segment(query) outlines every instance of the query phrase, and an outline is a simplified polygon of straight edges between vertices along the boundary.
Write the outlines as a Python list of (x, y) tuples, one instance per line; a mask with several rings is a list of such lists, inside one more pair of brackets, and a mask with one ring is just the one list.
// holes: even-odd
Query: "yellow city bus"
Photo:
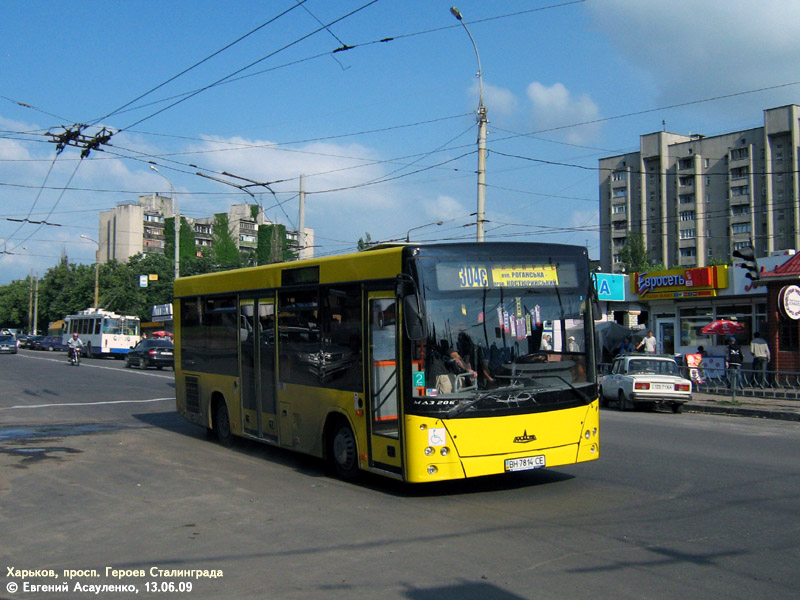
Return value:
[(597, 400), (591, 278), (585, 247), (532, 243), (391, 244), (358, 253), (181, 278), (175, 282), (175, 368), (177, 411), (189, 421), (212, 430), (224, 445), (239, 436), (325, 458), (340, 478), (351, 479), (365, 471), (411, 482), (431, 482), (567, 465), (599, 458), (599, 405)]

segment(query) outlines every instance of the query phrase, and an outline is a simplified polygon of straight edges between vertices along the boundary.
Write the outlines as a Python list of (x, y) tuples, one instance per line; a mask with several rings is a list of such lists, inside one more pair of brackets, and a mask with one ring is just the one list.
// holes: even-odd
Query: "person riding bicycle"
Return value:
[(68, 358), (71, 359), (75, 355), (75, 351), (82, 349), (84, 345), (83, 341), (79, 338), (79, 334), (75, 331), (72, 335), (72, 338), (67, 341), (68, 354)]

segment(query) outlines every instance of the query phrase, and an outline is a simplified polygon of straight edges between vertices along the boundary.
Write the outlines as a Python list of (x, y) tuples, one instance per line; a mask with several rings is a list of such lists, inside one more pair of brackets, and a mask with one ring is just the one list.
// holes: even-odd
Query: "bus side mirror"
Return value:
[(426, 338), (423, 317), (420, 310), (417, 294), (405, 296), (403, 300), (404, 316), (403, 320), (405, 324), (406, 332), (409, 339), (413, 341), (417, 341)]

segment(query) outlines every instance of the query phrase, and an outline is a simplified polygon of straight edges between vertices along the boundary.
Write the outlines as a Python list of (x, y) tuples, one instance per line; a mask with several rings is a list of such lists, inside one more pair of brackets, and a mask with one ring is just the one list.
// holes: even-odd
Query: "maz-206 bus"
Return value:
[(140, 318), (133, 316), (123, 316), (101, 309), (86, 309), (75, 315), (66, 316), (63, 339), (65, 345), (76, 331), (86, 346), (85, 352), (88, 357), (98, 357), (112, 355), (116, 358), (123, 358), (131, 348), (137, 344), (140, 338)]
[(591, 286), (586, 248), (534, 243), (459, 243), (452, 244), (384, 246), (359, 253), (182, 278), (175, 282), (175, 367), (177, 411), (188, 420), (214, 431), (224, 445), (237, 435), (327, 459), (341, 478), (351, 479), (362, 470), (411, 482), (431, 482), (559, 466), (594, 460), (599, 456), (599, 405), (597, 399)]

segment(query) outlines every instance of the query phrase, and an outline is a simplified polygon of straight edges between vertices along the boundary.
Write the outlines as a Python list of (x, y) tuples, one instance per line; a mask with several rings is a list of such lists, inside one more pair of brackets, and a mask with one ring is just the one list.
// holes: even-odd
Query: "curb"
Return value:
[(684, 411), (698, 413), (736, 416), (800, 422), (800, 412), (785, 410), (771, 410), (765, 409), (734, 406), (727, 406), (696, 404), (688, 403), (684, 405)]

